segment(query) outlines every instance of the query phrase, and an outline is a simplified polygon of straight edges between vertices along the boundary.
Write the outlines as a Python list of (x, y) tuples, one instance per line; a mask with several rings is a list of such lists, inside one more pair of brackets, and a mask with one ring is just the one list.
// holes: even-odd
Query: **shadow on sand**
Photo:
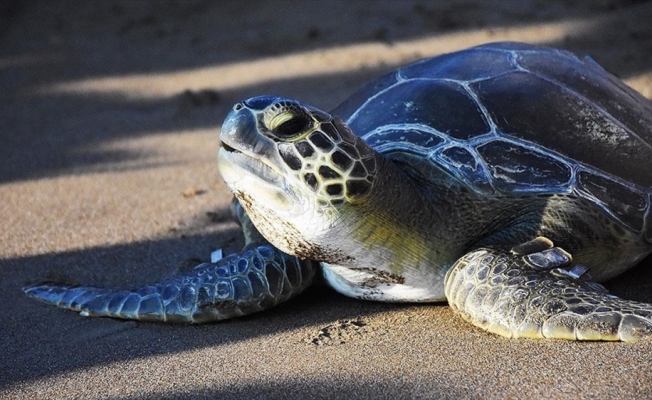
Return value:
[[(424, 2), (386, 2), (358, 5), (354, 13), (345, 13), (348, 2), (331, 3), (309, 2), (288, 29), (287, 19), (277, 2), (171, 2), (157, 8), (153, 2), (14, 2), (0, 9), (3, 28), (0, 32), (0, 83), (10, 91), (0, 98), (0, 183), (118, 169), (130, 161), (129, 168), (151, 168), (147, 154), (101, 150), (102, 144), (119, 139), (129, 140), (154, 133), (175, 133), (210, 128), (216, 130), (233, 102), (256, 93), (292, 94), (313, 91), (326, 94), (337, 81), (360, 83), (392, 67), (275, 81), (221, 92), (196, 103), (192, 94), (180, 93), (165, 99), (135, 100), (114, 95), (48, 95), (18, 96), (19, 89), (91, 77), (169, 71), (247, 61), (266, 56), (373, 41), (391, 46), (393, 42), (454, 32), (507, 26), (550, 22), (560, 17), (553, 2), (542, 8), (507, 9), (497, 0), (492, 8), (480, 1), (462, 10), (446, 4), (431, 6)], [(117, 361), (203, 348), (357, 316), (369, 315), (403, 306), (353, 301), (318, 286), (296, 300), (268, 312), (223, 323), (192, 327), (83, 318), (23, 298), (20, 287), (38, 275), (67, 268), (66, 275), (89, 284), (138, 284), (170, 274), (179, 260), (200, 256), (235, 234), (231, 231), (220, 237), (193, 236), (177, 237), (62, 253), (0, 260), (0, 304), (6, 304), (1, 342), (0, 387)], [(604, 16), (593, 30), (547, 44), (589, 54), (624, 79), (651, 70), (652, 2), (614, 1), (591, 5), (561, 17), (565, 19)], [(652, 259), (648, 258), (640, 266), (607, 285), (616, 295), (652, 303)], [(607, 49), (624, 38), (631, 41), (621, 60), (609, 58)], [(248, 7), (268, 7), (270, 16), (261, 21), (247, 18)], [(101, 357), (89, 359), (83, 351), (73, 350), (91, 345)], [(58, 59), (81, 56), (78, 67)], [(373, 15), (394, 14), (391, 25)], [(268, 388), (251, 385), (251, 392), (267, 393)], [(197, 396), (217, 396), (222, 393), (196, 392)], [(28, 32), (25, 40), (17, 40), (24, 27)], [(349, 396), (351, 387), (343, 386), (340, 392)], [(11, 365), (11, 360), (22, 360), (22, 365)], [(289, 382), (278, 394), (293, 387)], [(505, 18), (502, 13), (520, 13)], [(92, 126), (83, 124), (87, 115)], [(75, 343), (64, 340), (74, 335)], [(97, 147), (95, 152), (80, 151)], [(154, 265), (166, 266), (155, 271)]]

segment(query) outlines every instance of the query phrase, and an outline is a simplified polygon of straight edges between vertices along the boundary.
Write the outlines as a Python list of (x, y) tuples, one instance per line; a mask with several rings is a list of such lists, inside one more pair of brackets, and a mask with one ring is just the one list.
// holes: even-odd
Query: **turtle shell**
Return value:
[(606, 71), (590, 58), (581, 59), (569, 52), (545, 47), (515, 43), (494, 43), (420, 61), (391, 72), (368, 84), (332, 111), (343, 120), (372, 147), (389, 156), (406, 153), (429, 160), (433, 165), (446, 171), (476, 192), (487, 195), (524, 194), (574, 194), (589, 199), (632, 230), (652, 240), (652, 103)]

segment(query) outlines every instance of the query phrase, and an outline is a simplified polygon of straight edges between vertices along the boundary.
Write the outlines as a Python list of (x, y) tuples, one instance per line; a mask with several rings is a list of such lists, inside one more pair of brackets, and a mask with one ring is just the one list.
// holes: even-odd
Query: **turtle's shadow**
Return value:
[[(36, 302), (22, 294), (21, 287), (40, 279), (56, 277), (89, 285), (103, 286), (134, 287), (158, 281), (177, 272), (179, 261), (197, 258), (206, 258), (211, 250), (221, 245), (227, 254), (243, 245), (237, 228), (222, 229), (220, 234), (176, 235), (155, 240), (58, 253), (0, 260), (0, 302), (3, 306), (3, 334), (0, 338), (3, 350), (3, 359), (0, 363), (0, 387), (19, 382), (115, 362), (217, 346), (311, 326), (324, 326), (342, 319), (354, 319), (407, 306), (359, 301), (342, 296), (322, 285), (315, 285), (298, 297), (267, 311), (232, 320), (204, 325), (194, 325), (125, 321), (106, 318), (83, 318), (76, 313)], [(88, 357), (86, 353), (76, 350), (86, 346), (102, 349), (92, 352), (100, 357)], [(21, 358), (29, 368), (16, 368), (10, 363)], [(215, 212), (226, 215), (228, 211), (224, 209)]]

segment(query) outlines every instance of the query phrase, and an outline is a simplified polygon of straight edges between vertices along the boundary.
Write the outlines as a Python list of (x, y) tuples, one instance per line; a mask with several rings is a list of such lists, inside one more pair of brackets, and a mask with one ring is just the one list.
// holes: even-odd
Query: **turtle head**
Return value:
[(250, 99), (235, 105), (226, 118), (220, 134), (221, 148), (217, 159), (223, 179), (238, 198), (261, 233), (272, 243), (288, 253), (315, 258), (316, 247), (324, 247), (320, 239), (327, 233), (332, 236), (333, 230), (352, 209), (368, 200), (372, 190), (380, 158), (368, 145), (354, 134), (339, 118), (296, 101), (277, 97), (263, 96)]

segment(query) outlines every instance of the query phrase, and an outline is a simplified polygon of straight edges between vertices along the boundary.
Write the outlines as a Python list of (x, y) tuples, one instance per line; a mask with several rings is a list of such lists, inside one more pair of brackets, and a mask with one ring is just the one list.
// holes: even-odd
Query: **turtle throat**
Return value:
[(438, 235), (436, 229), (439, 213), (416, 186), (414, 181), (402, 171), (392, 162), (378, 156), (377, 161), (378, 168), (371, 191), (365, 201), (358, 203), (349, 203), (340, 210), (340, 220), (334, 228), (334, 232), (322, 239), (328, 248), (336, 248), (338, 253), (349, 255), (347, 262), (338, 264), (351, 268), (372, 268), (394, 274), (401, 275), (407, 271), (423, 269), (426, 265), (430, 268), (435, 264), (443, 264), (448, 256), (441, 248), (444, 239)]

